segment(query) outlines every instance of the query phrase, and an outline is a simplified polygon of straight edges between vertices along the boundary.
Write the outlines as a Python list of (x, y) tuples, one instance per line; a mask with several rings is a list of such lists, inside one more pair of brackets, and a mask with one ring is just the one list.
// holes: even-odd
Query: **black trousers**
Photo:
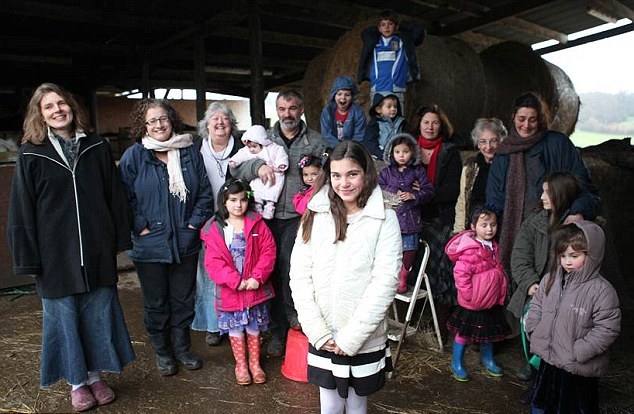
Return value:
[(271, 333), (283, 339), (289, 326), (288, 321), (297, 315), (291, 294), (289, 273), (290, 271), (290, 258), (299, 226), (300, 217), (289, 219), (273, 219), (266, 221), (276, 241), (277, 253), (275, 267), (271, 278), (276, 296), (271, 302), (271, 313), (272, 323), (270, 327)]
[(134, 262), (139, 278), (143, 297), (144, 311), (144, 324), (149, 334), (155, 334), (168, 331), (170, 327), (189, 329), (194, 316), (194, 308), (197, 264), (198, 254), (181, 258), (181, 264), (152, 263)]

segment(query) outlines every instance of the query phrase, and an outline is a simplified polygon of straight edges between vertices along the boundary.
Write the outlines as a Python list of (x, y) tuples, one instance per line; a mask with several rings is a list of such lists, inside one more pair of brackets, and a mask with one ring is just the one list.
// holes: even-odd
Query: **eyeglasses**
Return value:
[(488, 144), (491, 146), (495, 146), (499, 144), (499, 139), (497, 139), (493, 138), (495, 139), (484, 140), (486, 139), (479, 140), (478, 139), (477, 144), (479, 147), (483, 147), (487, 145)]
[(158, 118), (153, 118), (146, 121), (145, 124), (148, 126), (153, 126), (160, 122), (161, 124), (169, 121), (169, 117), (167, 116), (162, 116)]

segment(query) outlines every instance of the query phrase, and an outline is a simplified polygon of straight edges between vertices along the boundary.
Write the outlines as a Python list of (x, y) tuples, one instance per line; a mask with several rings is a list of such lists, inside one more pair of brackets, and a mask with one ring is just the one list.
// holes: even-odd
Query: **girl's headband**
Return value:
[(301, 157), (297, 164), (297, 165), (299, 169), (303, 169), (304, 167), (310, 163), (313, 157), (310, 155), (305, 155)]

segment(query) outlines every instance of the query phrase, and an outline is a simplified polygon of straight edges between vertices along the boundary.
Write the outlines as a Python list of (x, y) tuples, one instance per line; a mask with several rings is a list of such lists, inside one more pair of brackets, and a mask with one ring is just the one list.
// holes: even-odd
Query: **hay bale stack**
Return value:
[(513, 42), (505, 42), (490, 47), (481, 53), (481, 57), (488, 89), (484, 115), (497, 117), (508, 123), (511, 112), (513, 102), (517, 96), (527, 91), (534, 91), (540, 94), (551, 109), (557, 100), (555, 84), (552, 78), (551, 72), (543, 59), (528, 46)]
[[(569, 135), (574, 129), (578, 113), (579, 99), (569, 78), (557, 67), (546, 62), (528, 46), (513, 42), (503, 42), (490, 47), (478, 55), (466, 41), (450, 37), (427, 36), (422, 44), (416, 48), (421, 70), (421, 82), (409, 84), (405, 100), (405, 115), (408, 120), (422, 104), (437, 103), (446, 111), (455, 129), (466, 141), (476, 119), (483, 116), (500, 118), (508, 125), (512, 104), (515, 98), (523, 92), (531, 90), (540, 93), (552, 110), (555, 121), (554, 128)], [(335, 78), (341, 75), (349, 75), (356, 79), (358, 62), (362, 45), (360, 34), (365, 27), (375, 24), (374, 19), (359, 23), (340, 38), (333, 48), (320, 54), (309, 64), (303, 83), (303, 88), (306, 98), (305, 112), (308, 123), (313, 129), (319, 130), (319, 116), (326, 103), (330, 88)], [(360, 87), (360, 96), (356, 101), (368, 111), (369, 106), (369, 84), (365, 81)]]
[(550, 128), (570, 135), (574, 132), (579, 113), (580, 103), (579, 97), (575, 90), (572, 82), (563, 70), (557, 66), (551, 63), (546, 61), (546, 64), (549, 69), (556, 88), (556, 101), (551, 109), (553, 116), (553, 120)]
[[(357, 24), (353, 29), (342, 36), (332, 48), (321, 53), (309, 63), (302, 85), (305, 98), (305, 115), (308, 125), (315, 130), (320, 130), (320, 116), (322, 109), (326, 106), (329, 93), (334, 80), (338, 76), (347, 75), (356, 80), (357, 70), (362, 44), (360, 36), (361, 31), (369, 25), (376, 24), (376, 20), (374, 19)], [(367, 82), (359, 86), (360, 94), (356, 102), (367, 109), (369, 97), (369, 86)]]
[(468, 139), (475, 120), (482, 115), (487, 94), (487, 87), (481, 60), (474, 50), (465, 42), (456, 38), (432, 36), (427, 36), (422, 44), (417, 49), (417, 55), (421, 68), (421, 81), (409, 85), (406, 94), (406, 106), (405, 110), (407, 119), (422, 105), (434, 103), (440, 105), (447, 114), (454, 128), (464, 139)]

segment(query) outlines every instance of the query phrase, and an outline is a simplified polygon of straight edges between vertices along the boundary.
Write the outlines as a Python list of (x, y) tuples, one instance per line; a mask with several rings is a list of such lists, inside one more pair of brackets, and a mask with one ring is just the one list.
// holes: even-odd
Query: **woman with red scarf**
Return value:
[(421, 160), (426, 169), (427, 175), (434, 186), (436, 196), (433, 201), (422, 206), (422, 218), (425, 223), (421, 236), (428, 242), (431, 248), (431, 253), (427, 268), (430, 279), (433, 294), (442, 327), (444, 321), (449, 314), (450, 308), (456, 304), (456, 296), (451, 263), (444, 253), (444, 248), (452, 229), (455, 215), (455, 206), (458, 197), (462, 163), (458, 146), (452, 142), (453, 128), (443, 110), (437, 105), (430, 105), (419, 108), (410, 124), (410, 133), (416, 137), (421, 149)]

